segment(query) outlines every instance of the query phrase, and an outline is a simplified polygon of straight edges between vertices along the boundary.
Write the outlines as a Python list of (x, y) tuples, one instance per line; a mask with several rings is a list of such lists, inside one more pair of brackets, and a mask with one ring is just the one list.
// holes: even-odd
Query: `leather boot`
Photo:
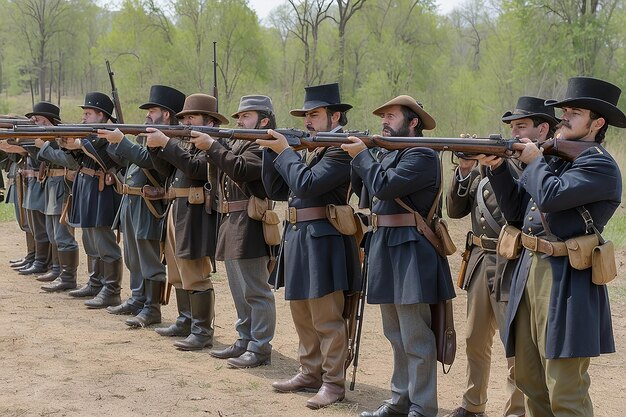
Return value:
[(51, 245), (52, 261), (52, 265), (48, 272), (42, 275), (37, 276), (35, 280), (42, 282), (49, 282), (53, 281), (60, 276), (61, 272), (60, 260), (59, 259), (58, 248), (56, 244), (52, 243)]
[(191, 334), (191, 312), (189, 292), (183, 289), (175, 288), (177, 304), (179, 315), (175, 323), (167, 327), (155, 328), (155, 332), (163, 336), (175, 337), (185, 337)]
[(121, 290), (121, 283), (123, 271), (123, 261), (122, 258), (110, 263), (102, 262), (103, 270), (103, 287), (96, 297), (90, 300), (85, 301), (84, 303), (88, 308), (97, 309), (104, 308), (108, 306), (117, 305), (121, 304), (120, 292)]
[(144, 292), (146, 299), (143, 309), (136, 316), (126, 320), (126, 325), (133, 327), (145, 327), (154, 324), (161, 323), (161, 308), (160, 301), (163, 282), (146, 279), (144, 279)]
[(275, 381), (272, 383), (272, 387), (279, 392), (297, 392), (302, 391), (313, 392), (317, 392), (322, 385), (321, 377), (308, 374), (299, 373), (287, 380)]
[(336, 384), (324, 382), (319, 390), (315, 396), (310, 399), (306, 402), (307, 407), (313, 409), (319, 409), (340, 401), (342, 401), (345, 397), (345, 388), (342, 386)]
[(110, 306), (106, 307), (106, 311), (111, 314), (118, 315), (137, 315), (141, 310), (141, 308), (134, 305), (128, 299), (119, 305), (115, 306)]
[(20, 268), (33, 263), (35, 256), (35, 243), (33, 235), (29, 232), (25, 232), (26, 237), (27, 253), (25, 257), (18, 259), (10, 260), (10, 266), (13, 268)]
[(50, 246), (50, 242), (36, 242), (35, 249), (35, 259), (33, 263), (29, 268), (21, 269), (19, 270), (19, 274), (22, 275), (41, 274), (47, 272), (47, 267), (49, 259)]
[(59, 276), (60, 282), (54, 282), (50, 285), (46, 285), (41, 287), (44, 291), (51, 292), (63, 291), (76, 288), (76, 274), (79, 262), (79, 253), (77, 249), (73, 251), (62, 251), (58, 252), (58, 256), (62, 271)]
[(71, 291), (68, 294), (73, 297), (79, 298), (84, 297), (95, 297), (99, 293), (102, 288), (101, 278), (102, 270), (102, 262), (100, 258), (87, 255), (88, 276), (89, 274), (88, 282), (84, 286), (79, 289)]
[(181, 350), (200, 350), (206, 347), (212, 347), (214, 329), (213, 328), (215, 296), (212, 288), (199, 292), (190, 292), (189, 296), (190, 300), (192, 322), (191, 323), (191, 332), (186, 339), (175, 342), (174, 346)]

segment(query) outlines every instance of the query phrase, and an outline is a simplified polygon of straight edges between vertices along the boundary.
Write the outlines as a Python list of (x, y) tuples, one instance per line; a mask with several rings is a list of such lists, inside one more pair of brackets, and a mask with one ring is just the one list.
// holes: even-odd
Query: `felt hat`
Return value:
[(237, 119), (240, 113), (248, 111), (263, 111), (274, 115), (273, 105), (270, 97), (262, 95), (249, 95), (241, 97), (238, 110), (230, 116)]
[(104, 113), (113, 121), (115, 122), (116, 120), (112, 115), (114, 108), (114, 104), (112, 100), (105, 94), (100, 92), (90, 92), (85, 95), (85, 102), (83, 106), (78, 106), (84, 109), (89, 108), (94, 109)]
[(535, 117), (543, 119), (551, 126), (555, 126), (559, 121), (555, 116), (554, 108), (545, 106), (545, 99), (528, 96), (521, 96), (518, 100), (514, 110), (505, 112), (502, 117), (502, 121), (508, 124), (512, 121), (527, 118), (531, 118)]
[(190, 114), (201, 114), (210, 116), (220, 121), (220, 124), (228, 124), (229, 122), (226, 117), (217, 112), (217, 99), (210, 95), (199, 93), (188, 95), (188, 97), (184, 100), (183, 110), (176, 114), (177, 119)]
[(304, 104), (301, 109), (294, 109), (290, 111), (290, 114), (297, 117), (304, 117), (307, 112), (322, 107), (329, 107), (336, 111), (345, 112), (352, 108), (350, 104), (341, 103), (341, 101), (338, 83), (330, 83), (332, 84), (327, 84), (305, 87), (305, 93)]
[(36, 103), (33, 107), (33, 111), (24, 115), (29, 118), (34, 115), (39, 115), (48, 118), (51, 122), (56, 123), (61, 123), (60, 114), (60, 108), (49, 102), (43, 101)]
[(152, 107), (162, 107), (174, 114), (181, 112), (185, 101), (185, 94), (171, 87), (160, 85), (153, 85), (150, 90), (149, 100), (138, 108), (143, 109), (148, 109)]
[(423, 105), (413, 98), (407, 95), (400, 95), (387, 102), (373, 111), (373, 114), (382, 117), (386, 108), (396, 105), (404, 106), (415, 112), (421, 120), (424, 130), (430, 130), (435, 129), (436, 123), (433, 117), (431, 116), (424, 110)]

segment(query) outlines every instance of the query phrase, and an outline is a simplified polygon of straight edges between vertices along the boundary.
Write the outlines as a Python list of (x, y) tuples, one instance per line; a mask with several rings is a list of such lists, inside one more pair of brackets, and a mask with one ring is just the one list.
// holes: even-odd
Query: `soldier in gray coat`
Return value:
[[(399, 201), (425, 218), (438, 197), (442, 179), (438, 153), (427, 148), (413, 148), (400, 151), (386, 151), (380, 148), (371, 153), (357, 137), (349, 137), (353, 144), (341, 145), (352, 157), (353, 189), (362, 196), (364, 187), (371, 199), (373, 232), (369, 237), (367, 301), (372, 304), (380, 304), (384, 335), (392, 344), (394, 365), (391, 380), (391, 398), (376, 410), (361, 412), (362, 417), (408, 416), (413, 417), (435, 417), (438, 411), (435, 337), (431, 327), (431, 305), (455, 296), (447, 259), (436, 251), (434, 246), (418, 229), (414, 214), (406, 210)], [(422, 131), (435, 128), (435, 121), (416, 100), (409, 96), (404, 95), (394, 98), (372, 112), (382, 117), (382, 136), (422, 136)]]
[[(448, 417), (473, 417), (482, 416), (486, 408), (492, 344), (496, 329), (503, 335), (509, 290), (512, 277), (513, 264), (496, 254), (496, 247), (501, 228), (506, 222), (497, 204), (496, 198), (488, 178), (478, 166), (475, 159), (459, 159), (459, 165), (456, 169), (447, 194), (447, 210), (450, 218), (460, 218), (471, 214), (472, 230), (467, 234), (466, 248), (469, 252), (461, 288), (467, 290), (467, 325), (466, 330), (467, 382), (461, 406), (448, 415)], [(519, 98), (514, 110), (506, 112), (502, 117), (502, 121), (510, 125), (512, 137), (527, 137), (542, 141), (551, 136), (557, 123), (553, 108), (544, 106), (544, 99), (524, 96)], [(507, 397), (503, 414), (507, 417), (520, 417), (525, 415), (524, 396), (514, 383), (514, 358), (508, 358)], [(516, 164), (512, 169), (519, 169)]]

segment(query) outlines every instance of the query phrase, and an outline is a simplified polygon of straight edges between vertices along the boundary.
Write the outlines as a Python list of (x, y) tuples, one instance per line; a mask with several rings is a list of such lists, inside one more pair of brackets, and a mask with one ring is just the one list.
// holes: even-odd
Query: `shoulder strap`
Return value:
[(595, 233), (598, 238), (598, 240), (601, 245), (605, 243), (605, 241), (601, 234), (594, 224), (593, 219), (589, 211), (583, 206), (582, 207), (578, 206), (577, 210), (582, 217), (585, 223), (586, 228), (586, 232), (590, 234), (591, 232)]
[(495, 219), (492, 214), (488, 209), (486, 205), (482, 191), (489, 180), (488, 177), (484, 177), (479, 183), (476, 194), (476, 201), (481, 213), (487, 222), (494, 232), (499, 233), (502, 227)]

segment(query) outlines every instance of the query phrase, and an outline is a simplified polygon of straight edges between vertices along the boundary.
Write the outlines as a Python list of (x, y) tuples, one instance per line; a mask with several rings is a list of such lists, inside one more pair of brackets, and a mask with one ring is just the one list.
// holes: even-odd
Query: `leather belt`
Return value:
[(246, 211), (248, 206), (248, 200), (241, 200), (237, 201), (231, 201), (233, 202), (225, 201), (221, 201), (219, 205), (219, 212), (223, 214), (230, 213)]
[(38, 171), (26, 169), (24, 169), (20, 171), (20, 175), (27, 178), (38, 177)]
[(484, 236), (478, 236), (472, 233), (471, 242), (475, 246), (477, 246), (483, 249), (483, 250), (495, 252), (496, 251), (498, 239), (496, 238), (491, 238)]
[(296, 224), (294, 223), (321, 219), (326, 219), (326, 207), (313, 207), (298, 209), (294, 207), (288, 207), (285, 213), (285, 217), (289, 223)]
[(122, 184), (122, 194), (129, 195), (134, 195), (141, 196), (143, 195), (142, 188), (140, 187), (133, 187), (129, 186), (126, 184)]
[(92, 177), (104, 177), (104, 172), (100, 170), (96, 170), (88, 168), (82, 167), (80, 168), (80, 172)]
[(46, 177), (54, 177), (65, 176), (66, 172), (66, 170), (64, 169), (48, 169), (46, 172)]
[(551, 242), (547, 240), (534, 236), (528, 235), (523, 233), (521, 238), (522, 244), (525, 248), (536, 252), (540, 252), (552, 256), (567, 256), (568, 254), (566, 244), (563, 242)]
[(417, 226), (414, 214), (412, 213), (406, 213), (385, 215), (373, 213), (371, 215), (372, 226), (374, 230), (380, 227), (403, 227), (410, 226), (415, 227)]

